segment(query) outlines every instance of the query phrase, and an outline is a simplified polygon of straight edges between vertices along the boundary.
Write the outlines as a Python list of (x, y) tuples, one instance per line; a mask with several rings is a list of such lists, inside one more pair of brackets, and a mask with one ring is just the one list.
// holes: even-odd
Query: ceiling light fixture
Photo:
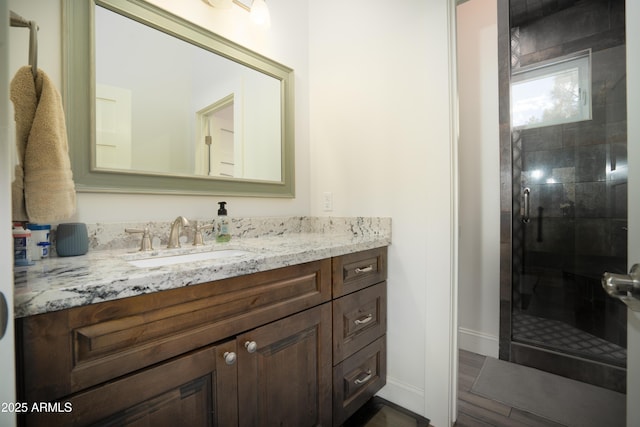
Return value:
[(254, 0), (251, 7), (250, 14), (252, 21), (265, 29), (270, 28), (271, 23), (269, 10), (264, 0)]

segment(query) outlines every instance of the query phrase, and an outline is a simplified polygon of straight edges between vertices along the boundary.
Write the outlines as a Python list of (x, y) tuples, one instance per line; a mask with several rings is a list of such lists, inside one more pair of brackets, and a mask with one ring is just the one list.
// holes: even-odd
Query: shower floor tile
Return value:
[(627, 351), (623, 347), (600, 338), (560, 321), (543, 318), (520, 312), (513, 312), (512, 334), (514, 340), (541, 346), (559, 351), (614, 364), (618, 366), (626, 366)]

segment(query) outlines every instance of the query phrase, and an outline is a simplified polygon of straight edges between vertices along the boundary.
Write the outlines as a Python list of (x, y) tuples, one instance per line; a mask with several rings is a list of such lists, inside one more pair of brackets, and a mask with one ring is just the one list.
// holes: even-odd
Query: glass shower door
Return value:
[[(621, 367), (626, 366), (626, 305), (607, 297), (601, 286), (600, 280), (604, 271), (613, 271), (625, 274), (626, 267), (626, 180), (620, 172), (626, 167), (625, 144), (601, 144), (552, 147), (563, 133), (572, 132), (578, 127), (589, 128), (589, 122), (568, 127), (531, 129), (513, 133), (515, 143), (521, 146), (521, 214), (514, 226), (520, 238), (517, 250), (513, 255), (516, 278), (513, 289), (512, 340), (558, 352)], [(614, 171), (610, 165), (614, 156), (617, 163)]]
[(569, 2), (555, 10), (549, 9), (525, 16), (524, 2), (511, 0), (511, 121), (513, 211), (512, 225), (511, 360), (623, 392), (626, 361), (626, 305), (607, 297), (601, 285), (602, 274), (607, 271), (625, 274), (627, 269), (627, 178), (626, 73), (624, 32), (624, 0)]

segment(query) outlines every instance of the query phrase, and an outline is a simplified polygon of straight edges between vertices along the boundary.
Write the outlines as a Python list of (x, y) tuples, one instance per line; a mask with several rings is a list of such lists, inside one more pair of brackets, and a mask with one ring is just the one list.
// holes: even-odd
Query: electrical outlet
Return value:
[(323, 211), (328, 212), (333, 210), (333, 196), (332, 192), (324, 192), (323, 195)]

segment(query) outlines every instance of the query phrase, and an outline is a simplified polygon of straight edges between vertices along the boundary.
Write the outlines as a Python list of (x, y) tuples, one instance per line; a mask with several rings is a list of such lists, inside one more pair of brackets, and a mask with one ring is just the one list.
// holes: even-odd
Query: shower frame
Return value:
[(521, 173), (516, 164), (519, 160), (520, 153), (519, 148), (513, 141), (510, 110), (511, 46), (510, 0), (498, 0), (498, 48), (499, 104), (500, 172), (501, 177), (500, 200), (500, 308), (499, 331), (499, 359), (505, 360), (539, 369), (620, 392), (626, 392), (626, 369), (620, 368), (524, 343), (512, 341), (513, 284), (519, 281), (519, 270), (513, 267), (515, 260), (513, 254), (514, 246), (522, 243), (516, 236), (518, 227), (513, 225), (521, 220), (519, 206), (521, 195), (520, 188), (513, 189), (514, 173)]

